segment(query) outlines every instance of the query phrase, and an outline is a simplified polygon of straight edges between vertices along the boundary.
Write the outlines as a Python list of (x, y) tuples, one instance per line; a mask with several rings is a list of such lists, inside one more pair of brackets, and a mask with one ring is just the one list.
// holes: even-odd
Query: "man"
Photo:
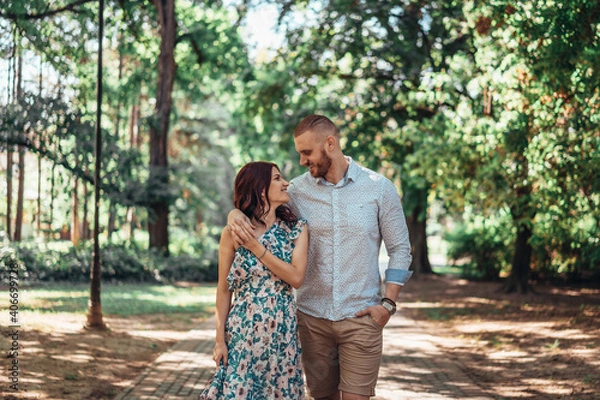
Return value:
[[(303, 361), (308, 387), (312, 396), (318, 400), (362, 400), (374, 396), (382, 350), (382, 330), (396, 310), (395, 299), (413, 272), (408, 270), (411, 260), (409, 236), (399, 196), (393, 184), (386, 178), (366, 168), (359, 166), (342, 152), (339, 133), (332, 121), (321, 115), (309, 115), (300, 122), (294, 132), (295, 147), (300, 155), (300, 164), (309, 168), (308, 172), (292, 180), (288, 189), (291, 207), (296, 214), (307, 220), (311, 230), (309, 241), (308, 267), (304, 283), (297, 291), (298, 319)], [(382, 239), (390, 258), (385, 274), (385, 285), (382, 296), (378, 257)], [(236, 221), (234, 229), (248, 229), (244, 222)]]

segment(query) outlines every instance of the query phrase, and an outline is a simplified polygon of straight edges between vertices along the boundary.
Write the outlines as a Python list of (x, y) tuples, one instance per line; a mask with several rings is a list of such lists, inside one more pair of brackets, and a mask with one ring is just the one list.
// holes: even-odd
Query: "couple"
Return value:
[[(300, 122), (294, 132), (295, 146), (300, 155), (300, 163), (310, 171), (287, 184), (276, 164), (253, 161), (242, 168), (235, 179), (234, 204), (237, 210), (231, 211), (227, 228), (223, 230), (219, 252), (219, 279), (217, 291), (216, 342), (213, 358), (219, 368), (199, 399), (304, 399), (303, 368), (310, 394), (314, 399), (343, 400), (365, 399), (374, 396), (382, 349), (382, 330), (396, 310), (395, 300), (404, 284), (412, 274), (408, 269), (411, 262), (410, 245), (405, 219), (397, 191), (388, 179), (356, 164), (342, 152), (338, 130), (329, 118), (311, 114)], [(378, 262), (379, 250), (382, 238), (390, 258), (382, 291)], [(295, 302), (292, 287), (297, 289)]]

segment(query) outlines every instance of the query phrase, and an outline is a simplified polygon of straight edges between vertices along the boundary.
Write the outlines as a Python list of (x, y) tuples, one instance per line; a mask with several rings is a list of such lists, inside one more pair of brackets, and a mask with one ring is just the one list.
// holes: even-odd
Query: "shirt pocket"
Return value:
[(351, 229), (350, 234), (366, 235), (370, 235), (378, 231), (378, 208), (375, 201), (369, 201), (371, 202), (355, 203), (349, 203), (346, 208), (345, 222), (350, 229)]

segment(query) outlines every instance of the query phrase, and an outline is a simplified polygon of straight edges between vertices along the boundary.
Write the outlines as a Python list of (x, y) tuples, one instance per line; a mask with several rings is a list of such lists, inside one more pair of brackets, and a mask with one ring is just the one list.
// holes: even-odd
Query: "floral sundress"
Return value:
[[(296, 308), (292, 287), (275, 275), (257, 259), (253, 253), (240, 246), (236, 252), (227, 280), (234, 297), (228, 316), (225, 329), (225, 338), (228, 349), (228, 365), (218, 367), (208, 386), (199, 396), (199, 400), (220, 399), (270, 400), (274, 399), (299, 400), (304, 398), (304, 386), (302, 372), (301, 355), (296, 314)], [(279, 258), (290, 263), (295, 241), (307, 223), (301, 219), (294, 225), (278, 220), (258, 239), (269, 251)]]

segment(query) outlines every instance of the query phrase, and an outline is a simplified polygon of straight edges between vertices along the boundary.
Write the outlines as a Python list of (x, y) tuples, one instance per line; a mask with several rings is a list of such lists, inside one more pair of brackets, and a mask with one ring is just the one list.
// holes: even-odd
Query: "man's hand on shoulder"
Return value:
[(236, 249), (241, 246), (244, 246), (248, 239), (248, 234), (253, 237), (252, 232), (254, 232), (255, 227), (251, 224), (249, 218), (238, 209), (234, 209), (228, 213), (228, 223), (226, 228), (231, 234)]

